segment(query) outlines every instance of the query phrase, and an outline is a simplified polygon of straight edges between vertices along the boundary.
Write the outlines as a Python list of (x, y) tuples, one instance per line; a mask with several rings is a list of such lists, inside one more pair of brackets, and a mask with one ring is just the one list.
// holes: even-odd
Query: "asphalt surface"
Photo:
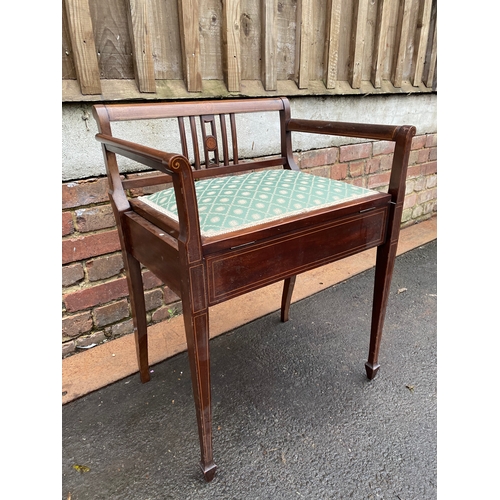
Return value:
[(370, 270), (292, 305), (289, 323), (280, 323), (278, 311), (211, 340), (214, 453), (219, 472), (211, 483), (204, 482), (199, 466), (199, 445), (186, 352), (153, 366), (152, 381), (143, 385), (136, 374), (72, 402), (62, 407), (62, 496), (63, 500), (244, 499), (361, 499), (429, 500), (437, 498), (437, 384), (436, 377), (437, 244), (436, 240), (397, 257), (379, 360), (381, 367), (377, 377), (371, 382), (366, 378), (364, 364), (367, 358), (374, 270)]

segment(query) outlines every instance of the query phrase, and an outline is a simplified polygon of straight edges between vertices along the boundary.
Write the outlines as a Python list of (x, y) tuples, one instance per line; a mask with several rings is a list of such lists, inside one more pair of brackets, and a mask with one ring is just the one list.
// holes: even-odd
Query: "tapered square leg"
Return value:
[(377, 248), (377, 258), (376, 263), (373, 302), (369, 356), (365, 367), (367, 376), (371, 381), (377, 374), (380, 367), (378, 359), (386, 310), (389, 294), (397, 248), (397, 241), (385, 243)]
[(292, 276), (292, 277), (285, 279), (284, 282), (282, 297), (281, 306), (281, 321), (286, 323), (289, 319), (289, 312), (294, 286), (295, 286), (296, 276)]
[(135, 344), (141, 382), (149, 382), (150, 378), (148, 355), (147, 322), (143, 283), (140, 263), (129, 253), (123, 252), (127, 278), (134, 329)]

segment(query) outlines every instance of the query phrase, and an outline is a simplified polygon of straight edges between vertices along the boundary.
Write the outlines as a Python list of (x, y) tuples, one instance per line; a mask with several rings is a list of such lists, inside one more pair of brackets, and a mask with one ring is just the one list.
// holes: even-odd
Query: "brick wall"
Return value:
[[(62, 339), (62, 351), (63, 357), (77, 352), (85, 347), (125, 335), (133, 331), (127, 287), (117, 232), (107, 194), (107, 181), (105, 177), (66, 183), (62, 185), (62, 296), (63, 300)], [(361, 143), (296, 153), (294, 158), (302, 170), (318, 175), (346, 181), (364, 187), (387, 191), (394, 144), (390, 142), (366, 142)], [(437, 213), (437, 134), (418, 135), (414, 138), (410, 157), (402, 227), (430, 218)], [(182, 311), (179, 298), (147, 269), (143, 269), (146, 303), (149, 324), (158, 323)], [(144, 194), (137, 191), (134, 195)]]

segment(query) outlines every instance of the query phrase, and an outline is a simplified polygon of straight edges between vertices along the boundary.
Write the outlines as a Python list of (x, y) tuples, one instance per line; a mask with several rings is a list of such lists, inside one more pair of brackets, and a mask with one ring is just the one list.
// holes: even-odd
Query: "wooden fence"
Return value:
[(171, 99), (219, 96), (309, 95), (429, 92), (437, 89), (436, 0), (63, 0), (62, 41), (63, 102), (138, 99)]

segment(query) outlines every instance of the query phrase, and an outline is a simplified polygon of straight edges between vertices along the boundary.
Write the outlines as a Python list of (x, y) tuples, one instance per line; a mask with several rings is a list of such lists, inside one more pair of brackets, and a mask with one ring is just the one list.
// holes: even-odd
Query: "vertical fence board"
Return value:
[[(240, 28), (239, 33), (241, 48), (241, 63), (240, 67), (242, 80), (261, 80), (261, 64), (262, 50), (261, 46), (262, 42), (262, 15), (260, 1), (248, 0), (240, 0)], [(272, 4), (273, 0), (268, 3)]]
[(262, 23), (262, 66), (261, 79), (265, 90), (277, 90), (277, 26), (276, 17), (278, 5), (278, 0), (261, 0), (261, 7), (262, 13), (261, 17)]
[(155, 0), (150, 2), (148, 9), (151, 42), (154, 64), (155, 78), (159, 80), (169, 79), (174, 80), (180, 80), (183, 78), (182, 74), (181, 47), (178, 12), (177, 0)]
[(412, 0), (400, 0), (399, 5), (397, 37), (397, 48), (393, 65), (393, 69), (391, 77), (392, 84), (397, 88), (401, 87), (403, 76), (403, 71), (407, 45), (410, 34), (410, 28), (411, 14)]
[(237, 92), (240, 90), (241, 76), (241, 56), (240, 33), (240, 0), (224, 0), (222, 9), (223, 23), (222, 31), (223, 61), (223, 73), (227, 89), (231, 92)]
[(199, 0), (199, 33), (201, 61), (201, 70), (202, 78), (208, 80), (214, 79), (217, 80), (224, 80), (222, 61), (222, 31), (223, 27), (222, 0)]
[(326, 39), (325, 48), (324, 77), (324, 83), (327, 88), (335, 88), (337, 79), (339, 43), (340, 21), (341, 0), (329, 0), (326, 12)]
[(368, 7), (368, 0), (356, 0), (354, 3), (353, 20), (351, 36), (351, 64), (349, 68), (350, 83), (351, 87), (355, 89), (360, 88), (361, 85), (362, 73), (363, 53), (365, 44), (366, 34), (367, 11)]
[(423, 74), (422, 78), (428, 88), (434, 88), (433, 81), (435, 74), (437, 51), (437, 33), (436, 29), (437, 25), (437, 0), (432, 0), (431, 15), (429, 30), (429, 38), (427, 44)]
[(88, 0), (65, 0), (66, 6), (66, 10), (76, 73), (82, 94), (101, 94), (100, 76), (91, 17), (89, 4)]
[(309, 67), (311, 54), (312, 24), (312, 0), (298, 0), (297, 5), (296, 43), (295, 62), (296, 83), (300, 89), (307, 88), (309, 84)]
[(325, 79), (325, 43), (327, 23), (326, 19), (326, 15), (328, 7), (328, 0), (313, 0), (312, 5), (312, 25), (310, 47), (309, 78), (310, 80), (321, 81)]
[(367, 11), (366, 27), (364, 49), (363, 53), (362, 74), (361, 81), (370, 81), (374, 54), (375, 42), (375, 36), (377, 28), (378, 0), (368, 0)]
[(90, 7), (94, 29), (94, 34), (99, 60), (99, 66), (101, 79), (135, 79), (133, 58), (131, 52), (131, 41), (129, 35), (126, 0), (108, 0), (104, 2), (97, 0), (90, 0)]
[(390, 12), (390, 0), (379, 0), (377, 18), (374, 49), (372, 63), (371, 83), (376, 88), (380, 88), (381, 84), (385, 59), (387, 53), (386, 49), (389, 30)]
[(422, 78), (427, 47), (429, 36), (429, 31), (431, 14), (432, 0), (423, 0), (423, 4), (419, 12), (419, 17), (417, 25), (416, 38), (415, 65), (413, 81), (413, 86), (419, 86), (422, 82)]
[(276, 54), (277, 68), (277, 80), (295, 79), (295, 56), (296, 44), (295, 44), (297, 24), (296, 17), (297, 4), (296, 0), (278, 0), (276, 19), (277, 25), (277, 50)]
[(435, 74), (437, 62), (437, 22), (434, 27), (432, 46), (429, 63), (429, 67), (427, 76), (425, 80), (425, 85), (429, 88), (434, 88), (435, 84), (434, 80), (435, 78)]
[(132, 46), (134, 64), (136, 81), (140, 92), (156, 92), (156, 87), (154, 65), (150, 35), (148, 28), (148, 13), (146, 0), (128, 0), (128, 7), (129, 29)]
[(352, 0), (341, 0), (339, 36), (339, 44), (337, 70), (337, 81), (349, 81), (350, 77), (349, 70), (351, 63), (351, 31), (353, 19), (353, 13)]
[(68, 27), (67, 16), (65, 3), (63, 0), (62, 5), (62, 79), (69, 79), (76, 80), (77, 78), (76, 71), (73, 60), (72, 52), (70, 31)]
[(200, 68), (200, 50), (199, 27), (198, 21), (199, 19), (199, 9), (198, 0), (178, 0), (178, 11), (180, 27), (183, 72), (186, 87), (189, 92), (198, 92), (202, 90), (202, 80)]
[(413, 82), (415, 71), (415, 64), (416, 62), (415, 57), (417, 46), (417, 36), (420, 7), (424, 0), (411, 0), (410, 5), (410, 14), (408, 36), (405, 53), (403, 68), (402, 81), (408, 83)]

